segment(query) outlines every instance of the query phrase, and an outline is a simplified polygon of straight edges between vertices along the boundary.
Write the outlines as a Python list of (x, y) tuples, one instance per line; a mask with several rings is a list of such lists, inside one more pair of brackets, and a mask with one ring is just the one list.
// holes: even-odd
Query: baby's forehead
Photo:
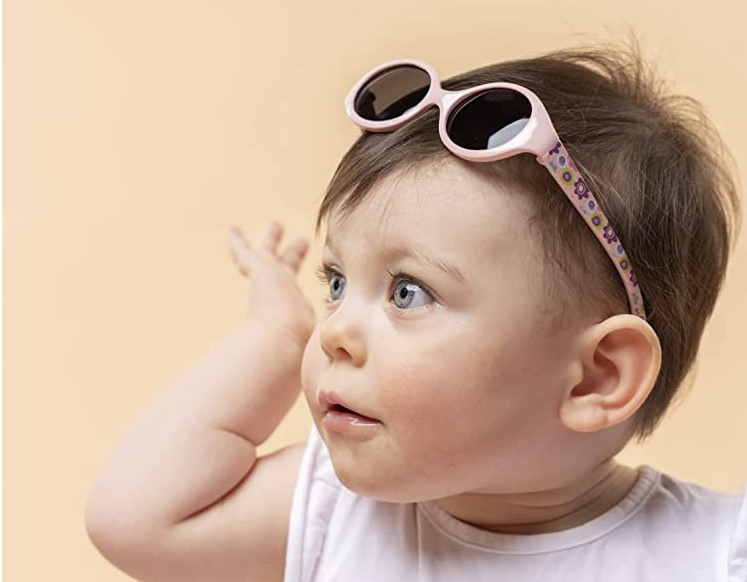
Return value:
[(525, 197), (479, 175), (466, 171), (460, 166), (445, 164), (429, 171), (404, 172), (388, 176), (377, 182), (348, 212), (338, 212), (335, 207), (329, 213), (327, 241), (331, 241), (331, 247), (356, 243), (371, 246), (425, 248), (459, 258), (464, 255), (505, 253), (512, 246), (523, 243), (528, 215)]

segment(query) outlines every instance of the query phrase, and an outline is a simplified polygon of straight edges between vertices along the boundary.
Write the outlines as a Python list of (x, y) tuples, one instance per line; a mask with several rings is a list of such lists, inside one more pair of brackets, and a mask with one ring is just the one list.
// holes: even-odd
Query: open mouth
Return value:
[(345, 407), (339, 404), (335, 404), (330, 407), (329, 411), (333, 411), (344, 412), (355, 414), (359, 416), (364, 416), (351, 409)]
[(339, 415), (344, 415), (350, 417), (354, 417), (362, 421), (367, 421), (379, 423), (380, 421), (374, 418), (368, 417), (359, 413), (354, 410), (350, 409), (339, 404), (333, 404), (329, 409), (327, 413), (334, 416)]

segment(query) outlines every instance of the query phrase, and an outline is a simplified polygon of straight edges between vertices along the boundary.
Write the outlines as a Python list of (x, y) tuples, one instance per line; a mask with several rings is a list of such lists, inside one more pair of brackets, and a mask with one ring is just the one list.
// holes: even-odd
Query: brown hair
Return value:
[[(690, 97), (670, 94), (644, 63), (637, 40), (631, 46), (597, 45), (549, 52), (538, 57), (506, 61), (478, 68), (441, 81), (444, 89), (457, 90), (497, 81), (519, 83), (537, 94), (545, 106), (560, 137), (622, 241), (635, 269), (647, 311), (647, 320), (658, 335), (662, 349), (662, 366), (651, 394), (636, 413), (632, 434), (642, 443), (658, 425), (694, 363), (705, 324), (709, 318), (724, 279), (730, 250), (740, 228), (740, 209), (736, 183), (725, 161), (735, 162), (699, 102)], [(529, 154), (518, 155), (495, 162), (471, 163), (452, 155), (439, 140), (437, 107), (432, 108), (391, 133), (362, 132), (338, 165), (320, 207), (316, 224), (317, 236), (323, 219), (339, 201), (342, 214), (350, 213), (377, 182), (390, 173), (428, 167), (450, 156), (500, 184), (529, 193), (536, 211), (531, 218), (531, 228), (539, 235), (552, 285), (546, 285), (558, 315), (551, 328), (586, 309), (616, 313), (629, 313), (628, 298), (610, 258), (546, 169)]]

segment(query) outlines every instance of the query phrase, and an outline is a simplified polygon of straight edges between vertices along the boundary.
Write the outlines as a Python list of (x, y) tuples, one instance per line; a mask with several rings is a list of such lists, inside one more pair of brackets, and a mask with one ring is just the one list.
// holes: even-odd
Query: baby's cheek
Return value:
[(411, 353), (406, 357), (400, 357), (395, 361), (389, 361), (379, 377), (379, 401), (385, 417), (389, 416), (392, 421), (392, 428), (401, 436), (403, 443), (408, 442), (414, 447), (426, 449), (445, 446), (444, 439), (450, 432), (459, 430), (458, 424), (468, 422), (469, 415), (473, 410), (472, 399), (476, 390), (474, 373), (469, 365), (463, 365), (458, 353), (451, 349), (448, 357), (437, 345), (415, 357)]
[(387, 401), (406, 410), (431, 408), (434, 412), (443, 409), (466, 404), (468, 394), (475, 380), (484, 374), (484, 365), (490, 366), (495, 354), (487, 355), (482, 352), (492, 350), (477, 340), (480, 336), (469, 322), (449, 321), (435, 333), (421, 334), (411, 338), (406, 338), (397, 345), (389, 346), (386, 359), (380, 357), (377, 363), (377, 375), (385, 375), (388, 381), (381, 384), (381, 389), (387, 393)]
[(400, 422), (423, 424), (426, 420), (438, 422), (445, 420), (466, 403), (465, 395), (460, 393), (470, 380), (463, 374), (457, 373), (452, 369), (436, 365), (412, 366), (405, 364), (399, 366), (397, 374), (383, 382), (381, 389), (382, 406)]

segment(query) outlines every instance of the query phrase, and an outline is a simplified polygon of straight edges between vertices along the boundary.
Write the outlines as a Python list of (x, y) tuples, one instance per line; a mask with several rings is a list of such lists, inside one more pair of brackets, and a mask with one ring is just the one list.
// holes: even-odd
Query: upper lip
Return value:
[(322, 409), (325, 414), (336, 405), (340, 405), (360, 415), (377, 420), (377, 419), (366, 412), (361, 410), (357, 407), (350, 404), (333, 391), (325, 391), (323, 390), (320, 396)]

